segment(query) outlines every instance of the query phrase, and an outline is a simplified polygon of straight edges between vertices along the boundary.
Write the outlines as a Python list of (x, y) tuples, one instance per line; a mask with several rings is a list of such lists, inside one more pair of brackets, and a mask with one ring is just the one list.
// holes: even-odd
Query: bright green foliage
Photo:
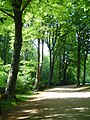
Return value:
[(86, 78), (86, 82), (90, 83), (90, 56), (89, 54), (87, 61), (87, 69), (86, 72), (87, 70)]
[(43, 66), (42, 70), (41, 75), (40, 88), (41, 90), (46, 88), (48, 83), (50, 73), (49, 75), (50, 64), (49, 66), (49, 60), (48, 56), (44, 56)]
[(36, 62), (32, 60), (29, 61), (23, 60), (20, 62), (20, 69), (18, 74), (17, 87), (16, 89), (17, 91), (22, 93), (28, 90), (28, 91), (32, 90), (35, 82), (36, 74)]
[(2, 59), (0, 57), (0, 89), (2, 90), (4, 87), (5, 89), (7, 77), (8, 75), (5, 71), (5, 67), (4, 67)]

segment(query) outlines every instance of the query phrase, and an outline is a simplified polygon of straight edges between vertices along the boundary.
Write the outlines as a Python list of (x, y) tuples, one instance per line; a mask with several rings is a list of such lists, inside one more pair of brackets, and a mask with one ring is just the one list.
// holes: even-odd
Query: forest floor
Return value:
[(0, 115), (0, 120), (90, 120), (90, 89), (87, 89), (87, 87), (83, 87), (77, 88), (74, 86), (62, 86), (64, 87), (59, 87), (48, 89), (42, 92), (36, 93), (36, 95), (30, 97), (27, 101), (22, 103), (18, 106), (14, 107), (13, 110), (11, 110), (7, 112), (2, 113), (1, 117)]

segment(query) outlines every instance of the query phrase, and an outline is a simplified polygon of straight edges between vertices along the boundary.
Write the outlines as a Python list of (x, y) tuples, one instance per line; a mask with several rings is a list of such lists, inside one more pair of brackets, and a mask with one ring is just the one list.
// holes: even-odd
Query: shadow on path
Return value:
[[(3, 113), (1, 117), (0, 116), (0, 120), (61, 120), (90, 120), (90, 92), (80, 92), (71, 90), (72, 89), (75, 89), (72, 87), (65, 87), (59, 88), (60, 87), (56, 88), (50, 89), (43, 91), (45, 92), (39, 92), (41, 93), (36, 95), (31, 99), (30, 99), (24, 103), (23, 103), (19, 106), (15, 107), (12, 111), (8, 111), (8, 113)], [(70, 91), (68, 91), (69, 89), (70, 89)], [(65, 90), (60, 90), (63, 89)], [(67, 88), (68, 90), (66, 90)]]

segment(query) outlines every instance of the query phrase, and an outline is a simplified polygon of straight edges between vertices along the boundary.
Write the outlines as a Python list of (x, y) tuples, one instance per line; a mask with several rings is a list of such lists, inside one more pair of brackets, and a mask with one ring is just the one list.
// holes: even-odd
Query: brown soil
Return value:
[(40, 92), (29, 99), (25, 102), (18, 106), (17, 106), (12, 110), (8, 111), (8, 113), (2, 113), (0, 120), (90, 120), (90, 94), (89, 90), (86, 90), (86, 87), (77, 88), (74, 86), (65, 86), (63, 87), (58, 87), (46, 90), (42, 92)]

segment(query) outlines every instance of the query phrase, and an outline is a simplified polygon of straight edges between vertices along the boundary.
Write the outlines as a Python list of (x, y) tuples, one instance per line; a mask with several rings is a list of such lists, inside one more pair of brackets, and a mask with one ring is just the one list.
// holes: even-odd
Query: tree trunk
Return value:
[(35, 88), (36, 89), (38, 90), (39, 89), (40, 77), (40, 39), (38, 39), (38, 66), (36, 75)]
[[(46, 42), (48, 46), (50, 54), (50, 77), (48, 82), (48, 86), (51, 86), (52, 78), (53, 78), (53, 74), (54, 60), (55, 59), (54, 48), (56, 43), (57, 35), (58, 25), (56, 31), (56, 32), (55, 34), (53, 30), (52, 35), (50, 31), (48, 38)], [(51, 39), (51, 37), (52, 37), (52, 38)]]
[(62, 63), (63, 61), (62, 66), (62, 72), (63, 74), (62, 79), (63, 77), (62, 82), (61, 84), (64, 85), (66, 85), (66, 76), (67, 64), (65, 57), (66, 57), (65, 53), (65, 49), (64, 47), (63, 59)]
[(61, 84), (61, 75), (62, 77), (61, 70), (61, 55), (60, 53), (59, 60), (59, 72), (58, 73), (59, 85)]
[(48, 86), (51, 86), (51, 82), (52, 76), (51, 72), (52, 66), (52, 51), (50, 50), (49, 49), (50, 53), (50, 77), (48, 82)]
[(80, 51), (81, 47), (80, 42), (80, 33), (78, 33), (78, 47), (77, 52), (78, 56), (77, 61), (77, 87), (81, 86), (80, 85)]
[(52, 64), (51, 68), (52, 66), (51, 71), (51, 81), (52, 83), (53, 75), (54, 66), (55, 58), (55, 54), (53, 49), (53, 56), (52, 60)]
[(42, 55), (40, 56), (42, 56), (40, 69), (40, 74), (42, 71), (43, 64), (44, 52), (44, 40), (42, 40)]
[(87, 56), (87, 52), (85, 55), (84, 62), (84, 66), (83, 79), (83, 85), (85, 85), (86, 72), (86, 64)]
[(20, 6), (16, 6), (18, 5), (14, 6), (13, 7), (14, 14), (15, 28), (15, 34), (14, 47), (13, 58), (10, 71), (9, 74), (7, 82), (7, 86), (5, 90), (5, 94), (9, 97), (14, 97), (15, 95), (15, 89), (17, 77), (18, 72), (19, 68), (20, 54), (20, 52), (22, 44), (22, 12), (20, 10)]
[(48, 84), (48, 86), (51, 86), (52, 84), (53, 73), (54, 65), (55, 56), (54, 53), (54, 49), (53, 51), (53, 55), (51, 50), (50, 49), (50, 78)]

